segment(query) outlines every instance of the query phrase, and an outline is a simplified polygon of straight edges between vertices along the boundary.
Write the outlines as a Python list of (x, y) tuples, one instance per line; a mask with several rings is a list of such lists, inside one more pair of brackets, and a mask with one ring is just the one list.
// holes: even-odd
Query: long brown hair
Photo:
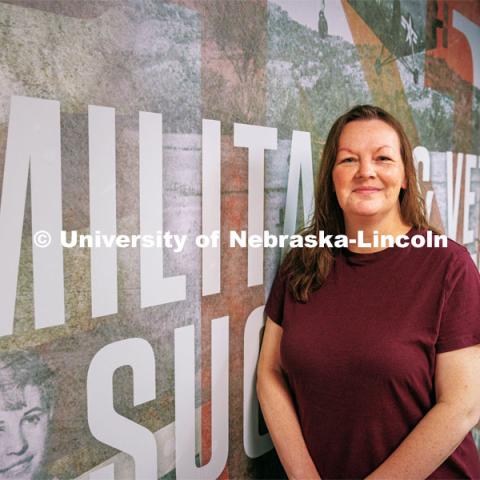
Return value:
[[(328, 134), (321, 158), (321, 164), (315, 180), (315, 206), (313, 216), (308, 225), (297, 233), (303, 236), (312, 234), (316, 236), (321, 229), (332, 235), (345, 234), (345, 229), (343, 213), (337, 200), (332, 178), (332, 172), (336, 158), (339, 138), (346, 124), (353, 121), (364, 120), (380, 120), (386, 123), (395, 130), (399, 137), (401, 156), (403, 161), (407, 183), (407, 188), (400, 191), (399, 197), (401, 217), (404, 222), (418, 229), (427, 229), (439, 234), (438, 230), (430, 225), (426, 219), (425, 204), (418, 187), (411, 144), (400, 122), (390, 114), (379, 107), (368, 105), (358, 105), (346, 112), (335, 121)], [(335, 251), (328, 247), (318, 247), (314, 248), (292, 248), (286, 255), (281, 267), (281, 273), (287, 276), (290, 293), (298, 301), (303, 303), (308, 301), (309, 294), (319, 289), (326, 279), (335, 259)]]

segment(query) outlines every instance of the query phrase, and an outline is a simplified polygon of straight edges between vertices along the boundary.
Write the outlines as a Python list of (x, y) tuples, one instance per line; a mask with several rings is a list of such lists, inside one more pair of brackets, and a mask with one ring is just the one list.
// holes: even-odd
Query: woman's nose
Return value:
[(358, 178), (375, 176), (375, 169), (374, 162), (369, 158), (361, 158), (358, 163), (358, 167), (356, 175)]
[(6, 439), (7, 445), (7, 454), (12, 455), (21, 455), (26, 451), (28, 447), (28, 443), (26, 440), (23, 432), (21, 426), (17, 426), (19, 427), (14, 428), (9, 431)]

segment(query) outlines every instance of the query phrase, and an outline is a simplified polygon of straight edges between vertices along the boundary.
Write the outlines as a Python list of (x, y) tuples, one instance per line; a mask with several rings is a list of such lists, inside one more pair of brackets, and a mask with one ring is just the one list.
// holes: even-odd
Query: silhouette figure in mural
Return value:
[(325, 9), (325, 0), (321, 0), (320, 5), (320, 7), (318, 19), (318, 32), (321, 39), (325, 38), (328, 34), (328, 26), (324, 11)]
[(53, 405), (53, 373), (49, 368), (36, 354), (21, 351), (0, 354), (0, 480), (24, 480), (47, 479), (53, 478), (43, 470), (49, 430), (52, 417)]

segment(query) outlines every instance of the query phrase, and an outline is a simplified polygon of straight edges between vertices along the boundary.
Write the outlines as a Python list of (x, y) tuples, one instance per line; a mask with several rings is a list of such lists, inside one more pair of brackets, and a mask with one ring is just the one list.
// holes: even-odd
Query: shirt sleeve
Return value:
[(276, 323), (281, 326), (283, 321), (283, 316), (285, 299), (286, 287), (286, 281), (285, 276), (281, 275), (279, 270), (277, 271), (265, 307), (265, 311), (266, 315), (272, 319)]
[(452, 261), (451, 268), (445, 279), (445, 288), (439, 332), (436, 345), (436, 352), (440, 353), (454, 350), (474, 345), (480, 343), (480, 274), (467, 249), (463, 248), (460, 254)]

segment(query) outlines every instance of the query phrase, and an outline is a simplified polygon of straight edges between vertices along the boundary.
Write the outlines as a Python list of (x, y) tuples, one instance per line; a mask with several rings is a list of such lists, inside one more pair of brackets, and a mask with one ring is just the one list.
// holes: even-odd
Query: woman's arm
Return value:
[(283, 331), (282, 327), (277, 324), (267, 317), (260, 355), (257, 370), (257, 394), (264, 418), (276, 450), (289, 479), (320, 479), (319, 475), (308, 451), (303, 437), (288, 385), (280, 366), (280, 343)]
[(437, 354), (435, 378), (437, 403), (422, 419), (398, 447), (367, 479), (424, 479), (437, 469), (453, 452), (460, 444), (471, 429), (478, 423), (480, 415), (480, 344), (470, 347), (448, 352)]

